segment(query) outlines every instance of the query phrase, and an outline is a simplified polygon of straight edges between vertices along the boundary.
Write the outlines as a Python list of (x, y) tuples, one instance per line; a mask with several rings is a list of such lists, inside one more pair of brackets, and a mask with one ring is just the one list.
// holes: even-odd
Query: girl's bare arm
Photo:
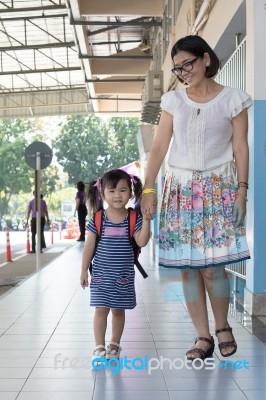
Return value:
[(88, 286), (88, 269), (92, 260), (94, 253), (96, 242), (96, 234), (93, 233), (89, 231), (87, 235), (87, 240), (86, 240), (82, 258), (81, 272), (80, 281), (81, 286), (84, 288)]
[(142, 228), (135, 234), (135, 238), (134, 236), (136, 242), (139, 247), (143, 247), (146, 246), (150, 238), (150, 220), (144, 219), (143, 217)]

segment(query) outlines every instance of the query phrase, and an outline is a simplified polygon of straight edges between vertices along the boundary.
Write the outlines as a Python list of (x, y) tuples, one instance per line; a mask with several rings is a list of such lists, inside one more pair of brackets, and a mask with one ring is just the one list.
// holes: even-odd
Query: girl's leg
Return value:
[[(111, 342), (114, 342), (120, 344), (121, 339), (125, 324), (125, 310), (119, 309), (112, 309), (112, 335)], [(110, 345), (111, 350), (117, 350), (117, 346), (113, 345)]]
[[(213, 268), (209, 268), (203, 271), (202, 270), (202, 274), (209, 297), (214, 316), (215, 322), (215, 330), (229, 328), (228, 317), (228, 313), (230, 298), (230, 285), (227, 273), (223, 267), (215, 267)], [(228, 342), (232, 341), (232, 335), (230, 331), (218, 333), (218, 336), (219, 343), (224, 342)], [(223, 355), (231, 353), (234, 349), (234, 347), (229, 346), (223, 349)]]
[(101, 345), (105, 346), (105, 337), (107, 325), (107, 318), (110, 311), (110, 309), (105, 307), (96, 307), (94, 317), (93, 323), (94, 329), (94, 333), (96, 346)]
[[(211, 340), (211, 336), (209, 330), (208, 314), (207, 310), (205, 289), (204, 282), (201, 271), (197, 270), (189, 270), (191, 271), (182, 272), (182, 277), (183, 289), (187, 307), (193, 323), (197, 336), (206, 338)], [(199, 348), (206, 351), (210, 348), (210, 344), (208, 342), (199, 340), (195, 345), (194, 348)], [(198, 357), (198, 352), (193, 352), (193, 347), (187, 355), (190, 357), (194, 358)]]

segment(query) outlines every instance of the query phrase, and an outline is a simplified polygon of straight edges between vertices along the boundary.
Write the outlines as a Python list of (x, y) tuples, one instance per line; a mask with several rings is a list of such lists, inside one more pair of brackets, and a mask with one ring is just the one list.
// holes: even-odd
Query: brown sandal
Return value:
[[(199, 348), (192, 347), (186, 354), (188, 360), (192, 361), (196, 359), (201, 359), (203, 360), (207, 358), (211, 358), (213, 354), (215, 345), (213, 337), (211, 335), (211, 339), (210, 339), (203, 337), (197, 337), (195, 340), (195, 344), (199, 341), (205, 341), (209, 343), (210, 345), (210, 347), (206, 350)], [(195, 357), (189, 357), (188, 354), (190, 352), (196, 353), (199, 355)]]
[[(230, 332), (233, 340), (225, 342), (220, 342), (218, 345), (220, 352), (223, 357), (228, 357), (236, 353), (237, 349), (237, 344), (234, 337), (232, 333), (232, 328), (230, 327), (227, 328), (219, 329), (215, 331), (216, 337), (217, 335), (218, 334), (224, 332)], [(223, 353), (222, 350), (230, 348), (230, 347), (234, 349), (229, 353)]]

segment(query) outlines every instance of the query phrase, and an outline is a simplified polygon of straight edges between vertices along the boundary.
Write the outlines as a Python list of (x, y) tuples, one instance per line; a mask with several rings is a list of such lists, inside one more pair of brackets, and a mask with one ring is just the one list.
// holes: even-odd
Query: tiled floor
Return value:
[[(175, 281), (175, 271), (159, 270), (151, 265), (148, 269), (149, 278), (144, 280), (137, 271), (137, 289), (138, 305), (134, 310), (126, 312), (126, 325), (122, 343), (123, 351), (120, 357), (127, 356), (127, 364), (118, 372), (119, 366), (112, 364), (111, 369), (92, 370), (90, 357), (94, 346), (92, 320), (94, 310), (89, 307), (89, 291), (81, 289), (79, 285), (80, 262), (82, 251), (82, 244), (78, 244), (68, 250), (49, 265), (0, 298), (0, 400), (7, 400), (135, 400), (242, 400), (246, 399), (255, 400), (266, 398), (266, 347), (260, 340), (234, 318), (230, 317), (239, 348), (238, 353), (229, 359), (249, 362), (249, 369), (231, 369), (232, 363), (218, 365), (220, 361), (219, 350), (215, 351), (213, 370), (197, 364), (191, 369), (184, 367), (184, 353), (191, 347), (194, 337), (194, 331), (184, 304), (180, 283)], [(144, 249), (141, 254), (142, 262), (146, 267), (150, 249)], [(153, 369), (149, 374), (144, 359)], [(130, 362), (134, 364), (135, 369), (129, 369)], [(111, 334), (109, 325), (107, 340)], [(213, 321), (211, 317), (211, 326), (213, 331)]]

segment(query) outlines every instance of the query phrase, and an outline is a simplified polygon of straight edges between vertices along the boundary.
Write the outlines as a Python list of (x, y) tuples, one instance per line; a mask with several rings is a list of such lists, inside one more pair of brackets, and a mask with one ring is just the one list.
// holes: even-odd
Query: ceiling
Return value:
[(37, 0), (0, 0), (0, 118), (13, 117), (30, 117), (46, 115), (79, 114), (92, 112), (98, 114), (140, 116), (142, 108), (142, 94), (146, 75), (152, 64), (151, 42), (161, 28), (163, 11), (163, 0)]

